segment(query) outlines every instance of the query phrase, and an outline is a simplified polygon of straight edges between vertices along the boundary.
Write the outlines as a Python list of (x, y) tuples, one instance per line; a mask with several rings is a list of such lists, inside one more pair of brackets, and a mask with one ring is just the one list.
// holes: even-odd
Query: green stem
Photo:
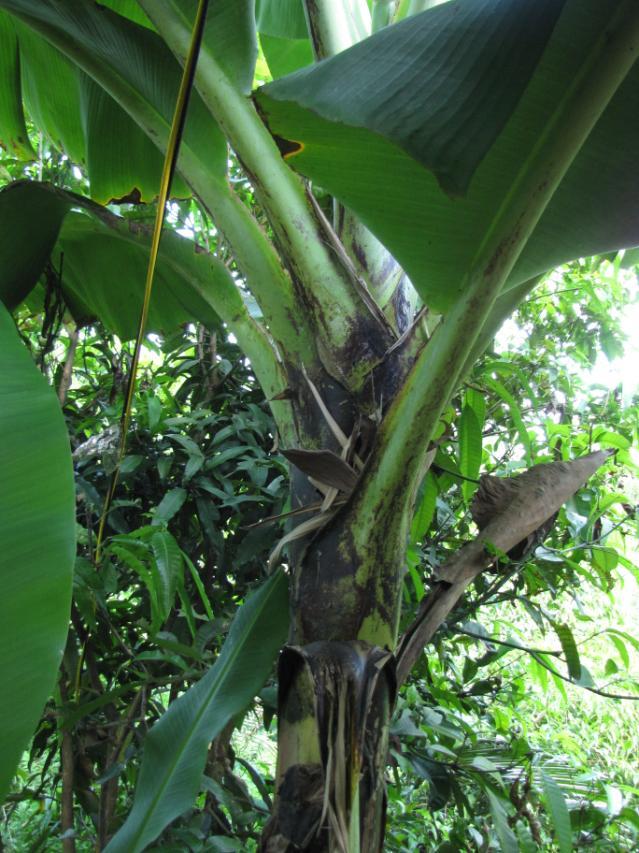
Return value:
[(393, 6), (392, 0), (373, 0), (372, 15), (372, 31), (376, 32), (390, 24), (392, 16)]
[(354, 532), (363, 551), (371, 530), (379, 524), (384, 513), (413, 496), (424, 472), (428, 448), (442, 412), (451, 397), (505, 281), (556, 189), (591, 130), (635, 61), (639, 50), (639, 6), (635, 0), (623, 0), (612, 15), (609, 26), (600, 36), (545, 126), (486, 230), (486, 234), (465, 277), (462, 296), (436, 330), (432, 339), (419, 356), (401, 391), (391, 405), (380, 428), (377, 442), (356, 497)]
[(371, 34), (371, 17), (366, 0), (357, 0), (349, 5), (342, 0), (303, 0), (308, 28), (316, 59), (319, 60), (336, 54), (350, 47)]
[[(198, 91), (243, 164), (274, 230), (279, 248), (289, 268), (307, 315), (317, 330), (324, 365), (331, 374), (351, 387), (359, 387), (380, 354), (371, 352), (371, 341), (380, 352), (389, 338), (388, 326), (355, 274), (345, 254), (335, 253), (326, 223), (322, 222), (302, 183), (288, 167), (249, 99), (237, 91), (204, 44), (200, 55), (196, 83)], [(190, 25), (182, 10), (171, 0), (139, 0), (143, 7), (179, 61), (183, 62), (188, 49)], [(353, 354), (353, 342), (360, 342), (360, 351)]]
[[(402, 271), (383, 244), (370, 232), (352, 212), (334, 200), (334, 228), (358, 276), (366, 283), (378, 306), (383, 309), (390, 301), (402, 278)], [(359, 0), (357, 20), (342, 0), (304, 0), (304, 4), (308, 27), (316, 60), (328, 58), (352, 46), (371, 34), (371, 20), (365, 0)], [(395, 319), (391, 316), (388, 321), (395, 328)], [(386, 3), (387, 10), (391, 7)]]

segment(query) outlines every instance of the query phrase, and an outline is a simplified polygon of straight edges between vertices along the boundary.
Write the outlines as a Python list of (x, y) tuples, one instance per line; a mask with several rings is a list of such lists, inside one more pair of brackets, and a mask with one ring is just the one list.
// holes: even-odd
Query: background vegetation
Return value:
[[(635, 758), (639, 750), (637, 596), (637, 403), (631, 386), (596, 382), (604, 358), (618, 364), (629, 345), (622, 324), (638, 303), (637, 279), (621, 255), (579, 261), (553, 273), (525, 303), (476, 367), (444, 418), (436, 460), (424, 483), (412, 529), (404, 596), (410, 614), (446, 553), (473, 535), (469, 507), (479, 472), (513, 472), (537, 462), (580, 455), (595, 443), (616, 449), (616, 467), (592, 481), (562, 511), (549, 539), (521, 561), (503, 561), (499, 572), (480, 579), (443, 626), (397, 701), (388, 766), (390, 825), (387, 850), (634, 850), (639, 840), (639, 778)], [(117, 431), (132, 349), (96, 323), (79, 329), (56, 299), (55, 284), (48, 283), (44, 311), (24, 307), (18, 317), (19, 333), (63, 402), (75, 463), (78, 539), (71, 626), (58, 683), (2, 811), (3, 849), (18, 851), (58, 850), (63, 839), (82, 852), (104, 841), (129, 813), (146, 733), (170, 703), (215, 661), (238, 606), (259, 581), (282, 521), (257, 524), (287, 511), (284, 458), (279, 455), (274, 427), (248, 362), (221, 324), (210, 328), (189, 324), (170, 338), (147, 337), (131, 432), (101, 569), (94, 565), (96, 531), (114, 458)], [(271, 681), (246, 711), (211, 744), (198, 805), (170, 825), (153, 850), (253, 850), (273, 798), (275, 685)], [(39, 139), (40, 162), (25, 169), (70, 190), (83, 186), (82, 172)], [(209, 245), (217, 239), (197, 203), (173, 203), (171, 222)], [(121, 214), (144, 221), (153, 215), (152, 206), (119, 205)], [(15, 163), (2, 163), (5, 181), (22, 174)], [(65, 826), (64, 809), (72, 808), (72, 823)], [(247, 184), (244, 203), (255, 204)]]
[[(634, 1), (439, 0), (220, 0), (209, 7), (194, 0), (0, 0), (0, 309), (1, 631), (0, 847), (17, 851), (281, 851), (634, 850), (639, 846), (637, 567), (637, 384), (627, 364), (639, 311), (636, 252), (617, 249), (638, 244), (637, 181), (639, 13)], [(159, 262), (137, 384), (131, 367), (162, 156), (170, 160), (178, 86), (188, 43), (200, 45), (198, 72), (179, 89), (192, 94)], [(522, 498), (496, 510), (489, 528), (479, 522), (473, 501), (482, 473), (507, 477), (528, 469)], [(539, 463), (576, 459), (593, 450), (579, 492), (568, 476), (582, 465), (539, 467)], [(477, 557), (471, 573), (456, 574), (451, 562), (471, 539)], [(202, 41), (190, 34), (197, 5)], [(132, 419), (120, 415), (134, 388)], [(272, 663), (285, 642), (277, 679)], [(557, 481), (533, 489), (552, 470)]]

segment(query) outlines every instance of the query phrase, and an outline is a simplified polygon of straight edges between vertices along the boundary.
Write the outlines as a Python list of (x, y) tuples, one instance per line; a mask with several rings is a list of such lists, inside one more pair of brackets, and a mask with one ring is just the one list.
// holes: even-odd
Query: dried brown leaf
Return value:
[(358, 478), (356, 473), (350, 465), (330, 450), (316, 450), (290, 449), (281, 451), (285, 457), (301, 471), (316, 480), (324, 484), (349, 494), (355, 486)]

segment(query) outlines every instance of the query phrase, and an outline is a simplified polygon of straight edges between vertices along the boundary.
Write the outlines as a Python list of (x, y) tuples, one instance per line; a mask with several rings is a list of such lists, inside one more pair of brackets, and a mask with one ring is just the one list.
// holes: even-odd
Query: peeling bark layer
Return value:
[(388, 651), (359, 642), (319, 642), (302, 647), (288, 646), (282, 653), (279, 669), (278, 789), (275, 809), (263, 836), (261, 850), (265, 853), (292, 853), (296, 851), (320, 853), (358, 849), (374, 852), (382, 850), (386, 802), (384, 774), (388, 744), (388, 725), (395, 697), (396, 685), (393, 657)]

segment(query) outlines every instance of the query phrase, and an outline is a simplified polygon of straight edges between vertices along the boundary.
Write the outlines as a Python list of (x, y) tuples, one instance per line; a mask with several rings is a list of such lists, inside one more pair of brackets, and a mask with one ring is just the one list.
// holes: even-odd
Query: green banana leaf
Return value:
[(18, 41), (11, 18), (4, 12), (0, 12), (0, 80), (2, 84), (0, 88), (0, 147), (4, 149), (9, 157), (24, 160), (35, 159), (35, 154), (28, 138), (21, 96), (20, 72), (18, 59), (19, 55)]
[[(11, 310), (23, 301), (34, 288), (50, 256), (56, 269), (62, 266), (61, 290), (66, 302), (78, 323), (86, 323), (98, 318), (125, 340), (135, 337), (140, 315), (150, 240), (148, 227), (124, 219), (86, 199), (45, 184), (21, 181), (0, 190), (0, 298)], [(194, 318), (211, 327), (219, 324), (218, 316), (231, 323), (248, 314), (239, 291), (225, 266), (210, 254), (199, 249), (189, 240), (167, 230), (162, 239), (149, 317), (148, 331), (168, 333)]]
[(264, 34), (260, 34), (260, 41), (272, 78), (276, 79), (287, 75), (299, 69), (312, 64), (314, 57), (309, 39), (292, 39)]
[(302, 40), (308, 38), (307, 27), (303, 0), (256, 0), (255, 7), (256, 24), (260, 35), (265, 34), (285, 38)]
[(65, 424), (55, 395), (31, 360), (6, 309), (0, 304), (0, 349), (3, 363), (0, 373), (0, 585), (0, 679), (3, 686), (0, 707), (0, 803), (5, 796), (23, 751), (27, 746), (53, 687), (65, 644), (70, 612), (75, 545), (75, 500), (70, 446)]
[(73, 162), (82, 167), (86, 165), (86, 133), (83, 121), (80, 94), (80, 72), (61, 54), (28, 27), (4, 12), (14, 29), (18, 41), (19, 51), (18, 60), (22, 90), (18, 94), (22, 99), (28, 113), (36, 125), (55, 147), (67, 154)]
[(248, 598), (235, 617), (221, 652), (215, 664), (198, 683), (175, 701), (146, 737), (142, 762), (132, 810), (125, 823), (107, 846), (105, 853), (136, 853), (152, 842), (171, 821), (192, 806), (201, 785), (208, 745), (235, 715), (242, 711), (259, 690), (268, 676), (279, 648), (285, 640), (288, 628), (288, 597), (286, 576), (279, 570), (261, 587)]
[[(207, 12), (203, 37), (203, 44), (214, 57), (228, 77), (241, 92), (248, 94), (252, 87), (257, 56), (257, 43), (254, 8), (254, 0), (217, 0), (210, 4)], [(172, 4), (191, 30), (193, 25), (199, 0), (172, 0)]]
[[(571, 0), (547, 3), (536, 0), (461, 0), (436, 7), (383, 30), (329, 60), (265, 86), (255, 95), (260, 111), (292, 167), (324, 188), (353, 210), (397, 258), (426, 302), (436, 310), (446, 311), (458, 298), (464, 271), (469, 268), (500, 207), (568, 87), (591, 56), (619, 1)], [(635, 68), (604, 113), (555, 194), (510, 276), (509, 288), (567, 260), (639, 244), (639, 171), (636, 167), (636, 152), (639, 148), (639, 69)]]
[[(8, 11), (18, 37), (19, 49), (16, 59), (22, 72), (24, 101), (35, 122), (56, 146), (68, 154), (74, 162), (87, 167), (92, 196), (99, 201), (127, 198), (150, 201), (157, 195), (163, 158), (152, 135), (130, 118), (129, 111), (149, 116), (149, 122), (160, 121), (165, 128), (170, 127), (181, 75), (181, 68), (162, 40), (152, 30), (95, 3), (73, 0), (2, 0), (0, 6)], [(224, 137), (197, 94), (192, 93), (183, 140), (183, 149), (196, 154), (212, 176), (223, 177), (227, 167), (227, 151)], [(76, 63), (89, 69), (90, 76), (109, 81), (97, 94)], [(10, 131), (6, 110), (2, 110), (3, 94), (0, 98), (0, 139)], [(172, 191), (179, 197), (189, 193), (179, 175)], [(0, 79), (0, 88), (11, 82)]]
[(136, 23), (153, 30), (155, 29), (145, 13), (141, 8), (136, 0), (102, 0), (101, 4), (109, 8), (118, 14), (129, 19)]
[(256, 0), (256, 21), (261, 46), (272, 76), (274, 80), (311, 64), (314, 58), (313, 51), (309, 38), (302, 0)]

